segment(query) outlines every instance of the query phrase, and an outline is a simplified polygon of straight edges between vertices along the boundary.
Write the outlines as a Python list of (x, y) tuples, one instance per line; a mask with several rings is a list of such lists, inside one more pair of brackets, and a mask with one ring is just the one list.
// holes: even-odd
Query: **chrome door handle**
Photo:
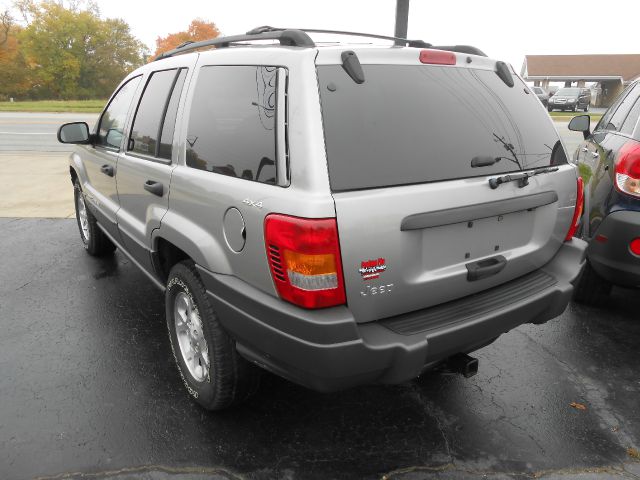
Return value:
[(585, 153), (588, 152), (588, 148), (584, 147), (583, 148), (582, 146), (581, 151)]
[(591, 156), (595, 158), (598, 158), (599, 156), (600, 155), (596, 152), (590, 152)]

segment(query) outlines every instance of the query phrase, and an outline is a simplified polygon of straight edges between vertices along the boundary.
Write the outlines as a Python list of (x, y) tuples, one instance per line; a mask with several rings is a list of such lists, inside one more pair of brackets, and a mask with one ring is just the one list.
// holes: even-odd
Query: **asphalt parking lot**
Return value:
[(259, 394), (237, 409), (219, 413), (204, 412), (187, 397), (173, 362), (165, 326), (162, 294), (120, 253), (100, 260), (89, 257), (82, 249), (74, 219), (0, 218), (0, 480), (87, 478), (131, 479), (244, 478), (254, 479), (455, 478), (640, 478), (640, 379), (638, 373), (640, 350), (640, 297), (637, 290), (615, 288), (608, 304), (599, 309), (572, 304), (562, 316), (542, 326), (523, 325), (474, 355), (480, 360), (479, 374), (470, 379), (436, 372), (404, 385), (365, 387), (332, 394), (318, 394), (265, 373)]
[[(471, 379), (435, 373), (405, 385), (366, 387), (328, 395), (314, 393), (267, 374), (259, 393), (244, 406), (220, 414), (203, 411), (187, 397), (173, 362), (164, 324), (162, 296), (121, 253), (101, 261), (87, 256), (80, 245), (74, 220), (0, 219), (0, 320), (2, 328), (0, 339), (0, 470), (3, 479), (58, 478), (193, 478), (199, 471), (206, 478), (346, 478), (422, 478), (434, 474), (442, 478), (517, 478), (522, 477), (575, 478), (640, 477), (638, 458), (640, 427), (638, 353), (640, 296), (633, 290), (616, 289), (604, 310), (572, 305), (562, 316), (542, 326), (524, 325), (478, 352), (480, 372)], [(572, 401), (585, 406), (584, 411), (571, 406)]]

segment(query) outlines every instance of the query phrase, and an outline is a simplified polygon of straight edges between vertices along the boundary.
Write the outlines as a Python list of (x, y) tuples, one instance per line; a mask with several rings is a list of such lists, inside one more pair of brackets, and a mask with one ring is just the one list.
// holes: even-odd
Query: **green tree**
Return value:
[(67, 8), (61, 3), (48, 0), (38, 3), (27, 0), (23, 0), (17, 6), (28, 24), (20, 34), (21, 46), (29, 67), (29, 73), (32, 83), (32, 96), (39, 98), (102, 98), (108, 96), (125, 74), (144, 63), (147, 52), (146, 47), (131, 34), (128, 24), (120, 19), (101, 19), (95, 4), (75, 1)]

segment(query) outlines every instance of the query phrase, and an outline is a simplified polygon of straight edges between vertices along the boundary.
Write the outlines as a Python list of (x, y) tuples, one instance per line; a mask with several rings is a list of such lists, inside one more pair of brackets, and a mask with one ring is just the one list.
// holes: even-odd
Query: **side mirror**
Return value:
[(65, 123), (60, 127), (57, 134), (57, 138), (60, 143), (69, 144), (86, 144), (90, 143), (90, 136), (88, 124), (84, 122)]
[(581, 116), (576, 116), (572, 118), (568, 126), (569, 130), (574, 131), (579, 131), (583, 133), (584, 139), (587, 139), (590, 134), (590, 115), (579, 115)]

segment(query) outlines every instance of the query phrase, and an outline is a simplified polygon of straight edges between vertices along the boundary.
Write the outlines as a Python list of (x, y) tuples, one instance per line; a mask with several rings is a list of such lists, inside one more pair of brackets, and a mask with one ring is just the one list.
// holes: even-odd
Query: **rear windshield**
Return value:
[[(519, 78), (514, 76), (515, 86), (511, 89), (493, 71), (426, 65), (362, 65), (366, 82), (357, 85), (340, 65), (317, 66), (321, 97), (326, 148), (332, 191), (341, 191), (430, 182), (497, 174), (550, 165), (553, 150), (559, 140), (556, 131), (539, 101)], [(471, 168), (473, 157), (501, 158), (491, 166)]]

